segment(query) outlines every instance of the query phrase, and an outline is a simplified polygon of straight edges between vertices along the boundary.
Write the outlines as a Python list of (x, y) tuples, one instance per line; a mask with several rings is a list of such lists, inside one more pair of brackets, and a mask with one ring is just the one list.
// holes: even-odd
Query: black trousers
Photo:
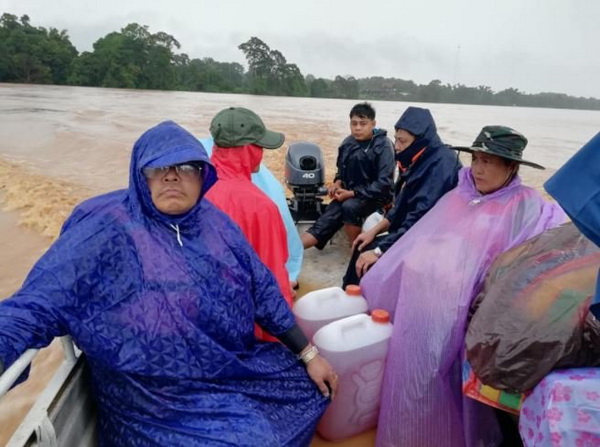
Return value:
[(500, 447), (523, 447), (523, 443), (518, 430), (518, 417), (509, 413), (496, 409), (496, 416), (498, 420), (503, 437), (503, 442)]
[(344, 224), (348, 224), (357, 226), (361, 226), (365, 218), (377, 210), (380, 205), (378, 201), (371, 201), (355, 198), (351, 198), (341, 202), (337, 201), (333, 201), (328, 205), (324, 212), (307, 231), (310, 234), (316, 238), (318, 242), (316, 248), (321, 250), (325, 247), (327, 243)]
[(366, 246), (361, 250), (355, 249), (350, 260), (345, 274), (343, 278), (342, 287), (344, 290), (347, 285), (359, 285), (360, 279), (356, 272), (356, 264), (357, 260), (361, 253), (367, 251), (372, 250), (378, 245), (378, 241), (385, 236), (377, 236), (371, 243)]

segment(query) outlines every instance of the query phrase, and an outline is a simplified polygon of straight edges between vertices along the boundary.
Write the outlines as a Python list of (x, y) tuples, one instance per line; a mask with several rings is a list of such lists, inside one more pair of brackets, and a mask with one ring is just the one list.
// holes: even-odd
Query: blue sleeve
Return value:
[(395, 196), (396, 194), (392, 208), (388, 211), (385, 217), (390, 223), (393, 221), (397, 212), (400, 207), (400, 200), (397, 200), (400, 198), (402, 185), (406, 182), (404, 180), (401, 176), (397, 182), (394, 186)]
[(279, 287), (270, 271), (256, 256), (253, 262), (252, 272), (253, 294), (255, 306), (255, 319), (256, 323), (273, 335), (277, 336), (286, 332), (294, 326), (295, 322), (295, 318), (285, 299), (281, 293)]
[(284, 191), (278, 179), (269, 171), (267, 167), (261, 164), (260, 170), (256, 173), (252, 174), (252, 181), (257, 186), (276, 204), (278, 208), (286, 229), (286, 233), (288, 249), (288, 259), (286, 263), (286, 270), (291, 281), (296, 281), (300, 273), (302, 266), (304, 249), (294, 222), (290, 212)]
[[(6, 369), (22, 354), (28, 349), (46, 347), (55, 337), (65, 335), (66, 331), (59, 309), (61, 303), (65, 301), (66, 295), (57, 278), (50, 270), (39, 266), (43, 263), (42, 259), (30, 273), (21, 289), (10, 298), (0, 303), (0, 361)], [(26, 378), (21, 377), (20, 382)]]
[(275, 278), (269, 269), (263, 264), (254, 250), (251, 246), (238, 226), (223, 213), (219, 212), (222, 220), (218, 223), (218, 227), (226, 233), (226, 240), (230, 241), (231, 247), (239, 261), (250, 274), (251, 280), (250, 287), (255, 309), (254, 320), (258, 324), (272, 335), (277, 336), (290, 330), (295, 325), (295, 318), (280, 290)]
[(288, 236), (288, 247), (289, 255), (286, 266), (289, 275), (290, 281), (297, 281), (302, 268), (304, 248), (295, 225), (290, 215), (287, 221), (284, 217), (284, 222)]

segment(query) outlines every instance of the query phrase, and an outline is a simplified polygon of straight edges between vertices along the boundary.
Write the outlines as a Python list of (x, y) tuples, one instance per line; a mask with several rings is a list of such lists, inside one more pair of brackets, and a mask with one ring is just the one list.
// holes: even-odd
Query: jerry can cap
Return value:
[(346, 294), (352, 296), (360, 296), (361, 294), (361, 287), (358, 285), (348, 285), (345, 290)]
[(386, 323), (390, 322), (390, 317), (389, 313), (385, 310), (381, 309), (374, 309), (371, 314), (372, 321), (373, 321), (377, 323)]

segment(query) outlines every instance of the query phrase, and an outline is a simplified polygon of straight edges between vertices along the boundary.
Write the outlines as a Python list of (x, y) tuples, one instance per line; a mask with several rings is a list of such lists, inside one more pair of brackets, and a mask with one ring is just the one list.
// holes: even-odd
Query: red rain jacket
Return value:
[[(284, 297), (291, 308), (293, 300), (288, 275), (285, 265), (288, 258), (287, 239), (285, 227), (276, 204), (263, 192), (251, 182), (251, 176), (252, 170), (259, 165), (262, 158), (262, 148), (252, 145), (230, 148), (221, 148), (214, 145), (211, 161), (216, 168), (219, 179), (207, 193), (205, 197), (233, 219), (241, 229), (261, 260), (275, 276)], [(264, 340), (276, 340), (261, 330), (257, 330), (257, 336)]]

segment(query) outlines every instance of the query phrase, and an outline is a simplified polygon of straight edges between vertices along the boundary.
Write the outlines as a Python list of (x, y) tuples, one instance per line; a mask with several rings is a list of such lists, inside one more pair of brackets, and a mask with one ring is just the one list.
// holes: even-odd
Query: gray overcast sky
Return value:
[(469, 86), (488, 85), (495, 91), (510, 87), (533, 93), (548, 91), (600, 98), (600, 0), (299, 0), (168, 0), (0, 0), (0, 11), (19, 15), (28, 14), (33, 25), (66, 29), (78, 51), (90, 50), (97, 39), (132, 22), (148, 25), (151, 32), (164, 31), (174, 36), (182, 45), (181, 51), (192, 57), (211, 57), (220, 61), (246, 62), (237, 46), (252, 36), (258, 36), (273, 49), (279, 49), (289, 62), (296, 63), (304, 75), (310, 74), (331, 78), (338, 75), (399, 77), (423, 84), (438, 78), (444, 83), (462, 83)]

